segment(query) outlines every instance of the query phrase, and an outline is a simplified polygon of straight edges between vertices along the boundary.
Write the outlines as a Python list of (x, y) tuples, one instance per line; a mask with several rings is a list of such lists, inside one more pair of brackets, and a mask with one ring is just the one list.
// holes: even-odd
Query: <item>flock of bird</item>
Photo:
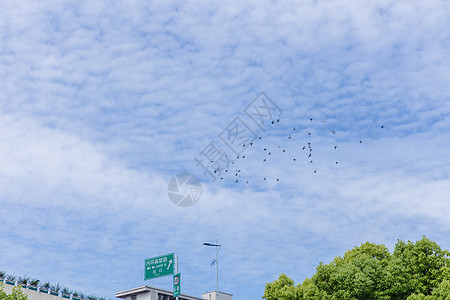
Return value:
[[(242, 155), (238, 155), (232, 158), (228, 157), (230, 164), (225, 168), (218, 168), (214, 169), (214, 174), (221, 180), (232, 178), (235, 183), (242, 183), (249, 184), (251, 179), (246, 179), (243, 175), (243, 170), (239, 166), (239, 162), (246, 159), (246, 155), (244, 151)], [(298, 144), (293, 148), (299, 151), (302, 155), (296, 154), (295, 157), (291, 157), (293, 163), (297, 163), (299, 155), (306, 158), (309, 165), (314, 166), (315, 162), (313, 158), (313, 147), (311, 141), (308, 141), (304, 143)], [(264, 154), (264, 158), (262, 158), (262, 163), (267, 163), (269, 160), (275, 153), (274, 151), (284, 153), (288, 150), (280, 144), (274, 150), (266, 146), (261, 147)], [(299, 133), (298, 127), (289, 128), (289, 133), (287, 136), (287, 141), (294, 141), (294, 134)], [(261, 176), (260, 180), (265, 182), (269, 181), (280, 182), (280, 177), (271, 177), (267, 175), (265, 176)], [(241, 146), (245, 147), (257, 147), (258, 141), (255, 140)], [(307, 128), (304, 132), (307, 138), (311, 140), (312, 130)], [(276, 125), (281, 122), (279, 118), (270, 122), (272, 125)], [(335, 135), (337, 130), (331, 129), (329, 134)], [(332, 146), (333, 151), (338, 151), (338, 145)], [(314, 175), (319, 171), (312, 167)], [(312, 123), (315, 120), (311, 117), (308, 121)], [(338, 165), (340, 161), (335, 161), (334, 164)], [(359, 144), (363, 144), (363, 140), (359, 140)], [(321, 123), (325, 124), (327, 120), (323, 120)], [(384, 129), (384, 124), (379, 127)], [(262, 140), (261, 136), (257, 139)], [(210, 162), (214, 164), (214, 161)]]

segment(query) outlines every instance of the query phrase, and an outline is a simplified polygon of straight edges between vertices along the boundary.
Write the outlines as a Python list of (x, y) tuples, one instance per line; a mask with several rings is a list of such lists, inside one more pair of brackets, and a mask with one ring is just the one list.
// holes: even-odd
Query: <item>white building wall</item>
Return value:
[[(28, 300), (70, 300), (65, 298), (36, 291), (30, 290), (25, 288), (21, 288), (22, 291), (28, 296)], [(14, 287), (13, 285), (5, 284), (3, 284), (5, 292), (8, 294), (11, 294)]]
[[(202, 295), (202, 299), (209, 300), (216, 300), (216, 291), (212, 291), (214, 292), (203, 293)], [(219, 292), (219, 300), (232, 300), (232, 295), (227, 293)]]

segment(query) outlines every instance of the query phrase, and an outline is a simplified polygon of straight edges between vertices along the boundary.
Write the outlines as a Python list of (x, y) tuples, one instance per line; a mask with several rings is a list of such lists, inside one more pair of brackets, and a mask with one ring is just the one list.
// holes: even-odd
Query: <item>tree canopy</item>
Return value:
[(0, 300), (28, 300), (28, 299), (27, 295), (23, 292), (20, 286), (16, 286), (12, 289), (12, 293), (11, 294), (7, 294), (4, 290), (4, 286), (3, 282), (0, 282)]
[(315, 274), (310, 278), (305, 279), (303, 283), (295, 285), (294, 281), (282, 273), (279, 278), (273, 282), (266, 284), (263, 299), (270, 300), (295, 300), (299, 299), (318, 300), (371, 300), (375, 299), (386, 300), (439, 300), (443, 299), (450, 300), (450, 252), (442, 249), (437, 243), (425, 237), (415, 243), (398, 240), (392, 255), (385, 246), (367, 242), (344, 253), (343, 257), (338, 256), (328, 264), (321, 263), (317, 266)]

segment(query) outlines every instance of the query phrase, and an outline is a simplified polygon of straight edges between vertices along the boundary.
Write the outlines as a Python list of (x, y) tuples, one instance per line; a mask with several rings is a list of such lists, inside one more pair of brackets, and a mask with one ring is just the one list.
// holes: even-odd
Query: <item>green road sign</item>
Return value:
[(145, 260), (145, 280), (151, 279), (163, 276), (174, 274), (174, 252), (169, 254), (163, 255), (151, 258)]
[(181, 275), (180, 273), (173, 275), (173, 297), (177, 297), (180, 296), (181, 290)]

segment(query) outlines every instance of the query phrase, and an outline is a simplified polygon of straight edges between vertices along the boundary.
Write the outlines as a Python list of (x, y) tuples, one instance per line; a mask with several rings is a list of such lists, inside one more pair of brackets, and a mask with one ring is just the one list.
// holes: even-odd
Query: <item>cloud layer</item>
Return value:
[[(209, 266), (216, 253), (201, 243), (217, 241), (223, 245), (219, 255), (220, 289), (233, 294), (235, 299), (254, 299), (262, 295), (265, 283), (276, 279), (282, 271), (299, 282), (314, 273), (315, 266), (367, 240), (393, 247), (397, 239), (416, 240), (425, 235), (450, 249), (449, 230), (450, 159), (447, 152), (450, 146), (449, 62), (449, 2), (436, 0), (420, 3), (405, 1), (383, 1), (364, 3), (343, 0), (331, 3), (320, 1), (243, 1), (178, 3), (174, 1), (136, 2), (23, 2), (5, 1), (0, 4), (0, 240), (1, 269), (17, 275), (25, 274), (112, 298), (115, 292), (147, 284), (171, 289), (171, 278), (143, 281), (143, 259), (174, 251), (179, 257), (183, 293), (195, 295), (215, 289), (215, 269)], [(165, 191), (172, 176), (185, 172), (195, 174), (203, 183), (201, 200), (189, 209), (173, 206)], [(212, 181), (193, 160), (212, 141), (235, 161), (223, 180)], [(261, 137), (237, 159), (218, 136), (238, 116)], [(247, 105), (263, 90), (283, 111), (279, 121), (261, 130), (243, 113)], [(235, 183), (234, 169), (241, 170), (239, 183)]]

